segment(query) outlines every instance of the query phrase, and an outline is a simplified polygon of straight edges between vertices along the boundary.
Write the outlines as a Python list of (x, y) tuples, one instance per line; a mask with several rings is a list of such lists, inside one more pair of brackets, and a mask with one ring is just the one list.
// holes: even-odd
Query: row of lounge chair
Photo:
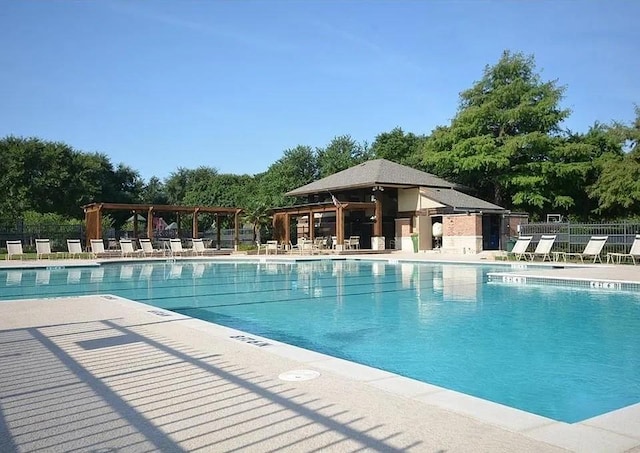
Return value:
[[(137, 257), (168, 256), (202, 256), (215, 253), (215, 249), (207, 248), (202, 239), (192, 239), (192, 248), (183, 248), (181, 240), (177, 238), (170, 239), (170, 246), (168, 250), (154, 248), (150, 239), (143, 238), (139, 239), (140, 248), (135, 248), (133, 239), (123, 239), (119, 240), (120, 250), (105, 250), (103, 239), (91, 239), (90, 244), (90, 250), (86, 252), (93, 258), (106, 257)], [(52, 252), (50, 239), (35, 239), (36, 253), (36, 259), (53, 258), (79, 258), (84, 254), (80, 239), (67, 239), (67, 252)], [(21, 240), (10, 240), (6, 242), (7, 248), (7, 260), (26, 258)]]
[[(527, 250), (534, 236), (520, 236), (508, 256), (512, 256), (517, 260), (523, 259), (532, 261), (537, 257), (541, 257), (543, 262), (547, 260), (552, 261), (551, 254), (554, 254), (553, 261), (557, 261), (561, 260), (566, 261), (571, 258), (579, 259), (583, 264), (585, 259), (592, 259), (594, 263), (598, 262), (602, 263), (601, 254), (604, 247), (608, 239), (608, 236), (592, 236), (582, 252), (575, 252), (551, 251), (556, 239), (556, 235), (542, 235), (534, 251), (529, 253)], [(636, 235), (633, 243), (630, 249), (629, 253), (617, 253), (611, 252), (606, 255), (607, 263), (615, 263), (620, 264), (622, 260), (628, 258), (636, 265), (636, 258), (640, 259), (640, 235)]]

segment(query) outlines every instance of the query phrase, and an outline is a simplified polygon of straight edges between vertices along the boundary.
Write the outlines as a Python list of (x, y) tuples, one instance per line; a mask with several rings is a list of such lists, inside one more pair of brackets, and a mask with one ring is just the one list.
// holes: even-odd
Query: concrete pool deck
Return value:
[[(562, 423), (406, 378), (117, 297), (92, 295), (81, 297), (0, 302), (0, 451), (315, 451), (541, 451), (640, 452), (640, 403), (576, 424)], [(593, 266), (552, 269), (548, 266), (523, 269), (508, 263), (504, 271), (527, 275), (640, 282), (640, 266)], [(356, 256), (361, 259), (463, 261), (484, 261), (481, 257), (394, 253), (388, 255)], [(96, 265), (95, 261), (0, 262), (2, 267)], [(304, 377), (302, 370), (316, 370), (321, 376), (307, 381), (285, 381), (278, 378), (283, 372), (298, 371), (294, 376)], [(269, 260), (301, 258), (297, 256), (268, 256)], [(233, 256), (210, 258), (216, 260), (237, 259)]]

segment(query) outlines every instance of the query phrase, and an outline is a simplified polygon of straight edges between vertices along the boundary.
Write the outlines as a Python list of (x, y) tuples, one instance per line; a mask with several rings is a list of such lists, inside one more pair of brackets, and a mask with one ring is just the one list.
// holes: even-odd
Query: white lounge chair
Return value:
[(630, 258), (635, 266), (636, 264), (636, 258), (640, 259), (640, 233), (634, 237), (635, 238), (630, 250), (629, 253), (607, 253), (607, 263), (611, 262), (613, 263), (620, 264), (623, 258)]
[(214, 254), (216, 249), (205, 247), (205, 245), (202, 238), (195, 238), (192, 240), (193, 252), (196, 256), (197, 255), (203, 256), (207, 254)]
[(131, 239), (120, 239), (120, 249), (122, 257), (131, 257), (140, 256), (143, 250), (135, 250)]
[(104, 243), (102, 239), (91, 239), (90, 241), (91, 253), (94, 258), (105, 257), (112, 257), (120, 255), (120, 250), (106, 251), (104, 247)]
[(143, 256), (147, 257), (148, 256), (165, 256), (165, 250), (155, 249), (150, 239), (146, 238), (140, 238), (139, 241)]
[(79, 239), (68, 239), (67, 242), (68, 256), (71, 258), (75, 257), (78, 258), (83, 254), (81, 243)]
[(174, 238), (170, 239), (170, 245), (172, 257), (177, 255), (181, 256), (190, 255), (194, 252), (193, 251), (192, 249), (183, 248), (182, 243), (180, 238)]
[(600, 255), (605, 244), (609, 236), (592, 236), (589, 241), (585, 247), (584, 251), (580, 253), (563, 253), (564, 260), (566, 261), (568, 257), (576, 257), (580, 258), (580, 261), (583, 262), (585, 257), (593, 257), (593, 264), (597, 261), (602, 262)]
[(36, 251), (37, 255), (37, 259), (41, 259), (45, 257), (49, 258), (54, 257), (54, 258), (59, 256), (59, 252), (52, 252), (50, 243), (50, 239), (35, 239)]
[(527, 259), (526, 251), (529, 246), (533, 236), (520, 236), (517, 240), (510, 252), (507, 252), (507, 258), (514, 256), (516, 260)]
[(542, 235), (538, 243), (534, 252), (526, 252), (532, 262), (537, 256), (543, 257), (542, 258), (543, 263), (548, 258), (550, 262), (552, 260), (550, 254), (556, 238), (556, 235)]
[(20, 240), (7, 240), (6, 243), (7, 250), (7, 254), (6, 259), (9, 260), (14, 259), (13, 257), (19, 256), (21, 260), (27, 256), (23, 251), (22, 244)]

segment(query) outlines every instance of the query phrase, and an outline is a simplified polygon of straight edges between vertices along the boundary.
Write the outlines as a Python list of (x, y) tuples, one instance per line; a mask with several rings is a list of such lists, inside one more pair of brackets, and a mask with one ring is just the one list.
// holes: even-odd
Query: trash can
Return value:
[(417, 235), (412, 235), (411, 238), (413, 246), (413, 250), (415, 254), (416, 253), (418, 252), (419, 240), (419, 236)]
[(512, 237), (508, 239), (506, 245), (506, 250), (507, 252), (511, 252), (513, 249), (513, 248), (517, 241), (517, 238)]

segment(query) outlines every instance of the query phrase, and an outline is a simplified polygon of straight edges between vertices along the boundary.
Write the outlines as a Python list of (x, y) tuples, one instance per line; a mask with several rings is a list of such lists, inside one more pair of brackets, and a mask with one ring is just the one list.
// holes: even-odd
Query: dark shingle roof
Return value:
[(505, 211), (502, 207), (453, 189), (441, 188), (425, 187), (420, 189), (420, 192), (428, 198), (448, 206), (461, 210), (470, 210)]
[(364, 187), (371, 187), (377, 185), (403, 187), (431, 187), (454, 188), (456, 185), (431, 174), (405, 166), (383, 159), (377, 159), (368, 161), (298, 188), (285, 194), (289, 196), (298, 196), (333, 191), (346, 190)]

